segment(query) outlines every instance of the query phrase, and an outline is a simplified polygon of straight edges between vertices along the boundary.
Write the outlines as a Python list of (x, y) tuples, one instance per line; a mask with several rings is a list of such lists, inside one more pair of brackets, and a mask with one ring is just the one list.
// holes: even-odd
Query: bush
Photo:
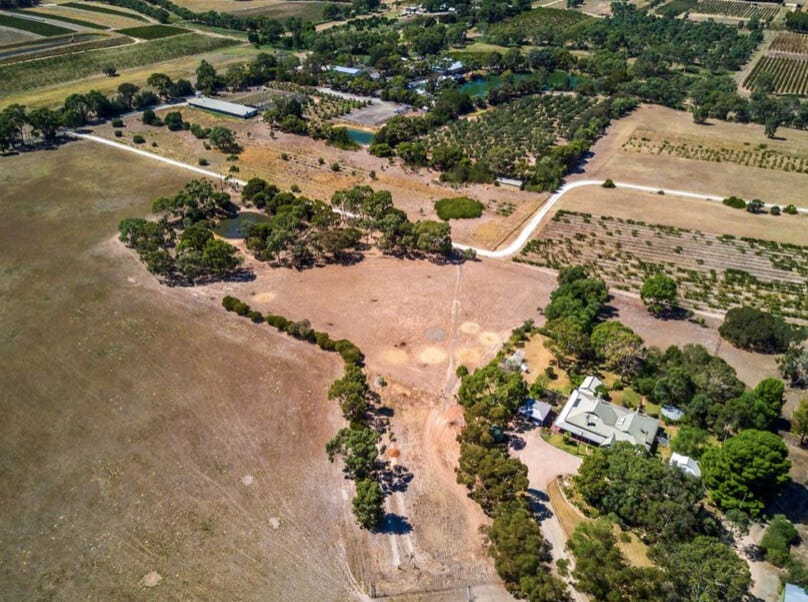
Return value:
[(156, 115), (153, 109), (149, 108), (144, 111), (142, 117), (142, 122), (147, 125), (154, 126), (161, 126), (162, 122), (160, 120)]
[(766, 560), (779, 567), (785, 566), (789, 561), (791, 557), (790, 552), (790, 548), (798, 539), (798, 534), (796, 529), (792, 523), (783, 515), (779, 514), (774, 516), (761, 541), (761, 546), (765, 551), (765, 556)]
[(607, 188), (611, 189), (617, 187), (612, 179), (607, 179), (603, 182), (602, 186), (603, 188)]
[(457, 197), (455, 198), (446, 198), (438, 200), (435, 204), (434, 207), (440, 219), (447, 221), (450, 219), (458, 219), (477, 218), (481, 216), (485, 206), (479, 201), (466, 197)]
[(337, 172), (341, 171), (341, 167), (339, 163), (337, 162), (335, 162), (331, 164), (330, 169), (335, 172)]
[(124, 123), (122, 119), (118, 117), (113, 119), (112, 118), (111, 123), (112, 127), (117, 128), (119, 128), (124, 127)]
[(240, 302), (237, 298), (227, 295), (222, 300), (222, 306), (228, 311), (234, 311), (235, 305)]
[(764, 208), (764, 204), (762, 200), (758, 199), (754, 199), (748, 203), (746, 207), (746, 210), (751, 213), (758, 214), (762, 212)]
[(209, 165), (209, 161), (205, 158), (199, 158), (198, 160), (198, 164), (201, 166), (207, 166)]
[(115, 130), (114, 131), (114, 136), (118, 138), (122, 137), (123, 136), (123, 132), (121, 130), (117, 129)]
[(723, 199), (722, 203), (727, 206), (737, 209), (746, 209), (747, 203), (742, 199), (738, 197), (734, 196), (730, 196), (730, 197)]
[(340, 340), (335, 342), (335, 349), (337, 353), (339, 353), (343, 360), (347, 364), (353, 364), (360, 365), (364, 360), (364, 356), (359, 348), (354, 344), (352, 342), (345, 339)]
[(457, 367), (455, 374), (457, 378), (463, 378), (469, 374), (469, 370), (468, 369), (465, 365), (461, 364), (461, 365)]
[(264, 318), (262, 314), (256, 310), (250, 310), (247, 315), (249, 319), (256, 323), (264, 323)]
[(279, 331), (285, 332), (289, 324), (289, 320), (282, 316), (278, 315), (271, 314), (267, 314), (265, 318), (266, 323), (271, 326), (275, 327)]
[(795, 205), (791, 204), (788, 204), (783, 210), (784, 213), (791, 215), (795, 215), (799, 212), (798, 211)]
[(164, 122), (170, 131), (178, 131), (184, 129), (184, 124), (181, 113), (178, 111), (173, 111), (165, 114)]
[(331, 352), (336, 350), (336, 343), (330, 337), (328, 333), (324, 332), (315, 332), (315, 341), (319, 348), (325, 351)]
[(762, 353), (782, 353), (786, 351), (790, 343), (795, 338), (796, 332), (782, 318), (751, 307), (746, 306), (739, 308), (734, 308), (728, 311), (719, 331), (723, 338), (739, 348)]
[(133, 138), (133, 142), (136, 144), (141, 144), (145, 143), (145, 139), (142, 135), (136, 134)]
[(232, 310), (240, 316), (247, 316), (250, 312), (250, 306), (244, 302), (238, 301), (234, 305)]
[(773, 216), (778, 216), (781, 214), (781, 210), (779, 206), (775, 205), (770, 208), (770, 214)]

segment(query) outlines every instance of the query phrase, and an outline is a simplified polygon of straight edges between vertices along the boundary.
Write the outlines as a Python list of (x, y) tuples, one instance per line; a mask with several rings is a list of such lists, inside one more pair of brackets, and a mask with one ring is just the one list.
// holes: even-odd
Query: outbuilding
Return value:
[(201, 97), (190, 98), (187, 102), (189, 106), (237, 117), (245, 119), (253, 117), (258, 114), (258, 109), (253, 107), (201, 96)]
[(528, 418), (542, 427), (547, 421), (552, 411), (552, 406), (546, 402), (536, 400), (528, 397), (519, 409), (519, 413)]

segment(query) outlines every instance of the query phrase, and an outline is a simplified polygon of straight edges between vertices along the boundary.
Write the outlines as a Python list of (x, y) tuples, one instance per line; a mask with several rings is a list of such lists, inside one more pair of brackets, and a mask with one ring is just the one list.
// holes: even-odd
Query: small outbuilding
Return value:
[(365, 73), (365, 70), (361, 68), (348, 67), (342, 66), (333, 66), (331, 70), (334, 72), (342, 74), (351, 76), (352, 77), (356, 77)]
[(552, 411), (552, 406), (546, 402), (528, 398), (519, 409), (519, 413), (526, 417), (542, 427), (547, 421)]
[(684, 472), (698, 478), (702, 477), (699, 465), (697, 461), (687, 456), (674, 452), (669, 461), (669, 465), (677, 467)]
[(223, 114), (237, 117), (245, 119), (253, 117), (258, 114), (259, 110), (253, 107), (201, 96), (201, 97), (190, 98), (186, 103), (190, 106)]
[(661, 414), (664, 418), (670, 422), (679, 422), (684, 416), (684, 412), (679, 408), (675, 406), (666, 404), (661, 407)]
[(502, 186), (506, 186), (516, 188), (520, 190), (524, 187), (524, 183), (522, 180), (510, 178), (503, 177), (499, 177), (495, 179), (497, 183)]

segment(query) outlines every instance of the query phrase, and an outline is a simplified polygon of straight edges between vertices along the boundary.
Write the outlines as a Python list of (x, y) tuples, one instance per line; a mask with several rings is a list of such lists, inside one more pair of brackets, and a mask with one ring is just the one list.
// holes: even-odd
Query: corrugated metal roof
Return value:
[(252, 107), (215, 99), (205, 97), (189, 98), (188, 105), (196, 107), (228, 114), (244, 118), (251, 117), (257, 114), (258, 110)]

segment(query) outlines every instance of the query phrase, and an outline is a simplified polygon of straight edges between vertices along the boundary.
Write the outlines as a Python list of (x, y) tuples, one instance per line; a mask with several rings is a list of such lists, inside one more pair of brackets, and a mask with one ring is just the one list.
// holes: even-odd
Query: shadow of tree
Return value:
[(394, 513), (387, 513), (384, 518), (377, 532), (381, 533), (401, 535), (410, 533), (413, 530), (408, 518)]

